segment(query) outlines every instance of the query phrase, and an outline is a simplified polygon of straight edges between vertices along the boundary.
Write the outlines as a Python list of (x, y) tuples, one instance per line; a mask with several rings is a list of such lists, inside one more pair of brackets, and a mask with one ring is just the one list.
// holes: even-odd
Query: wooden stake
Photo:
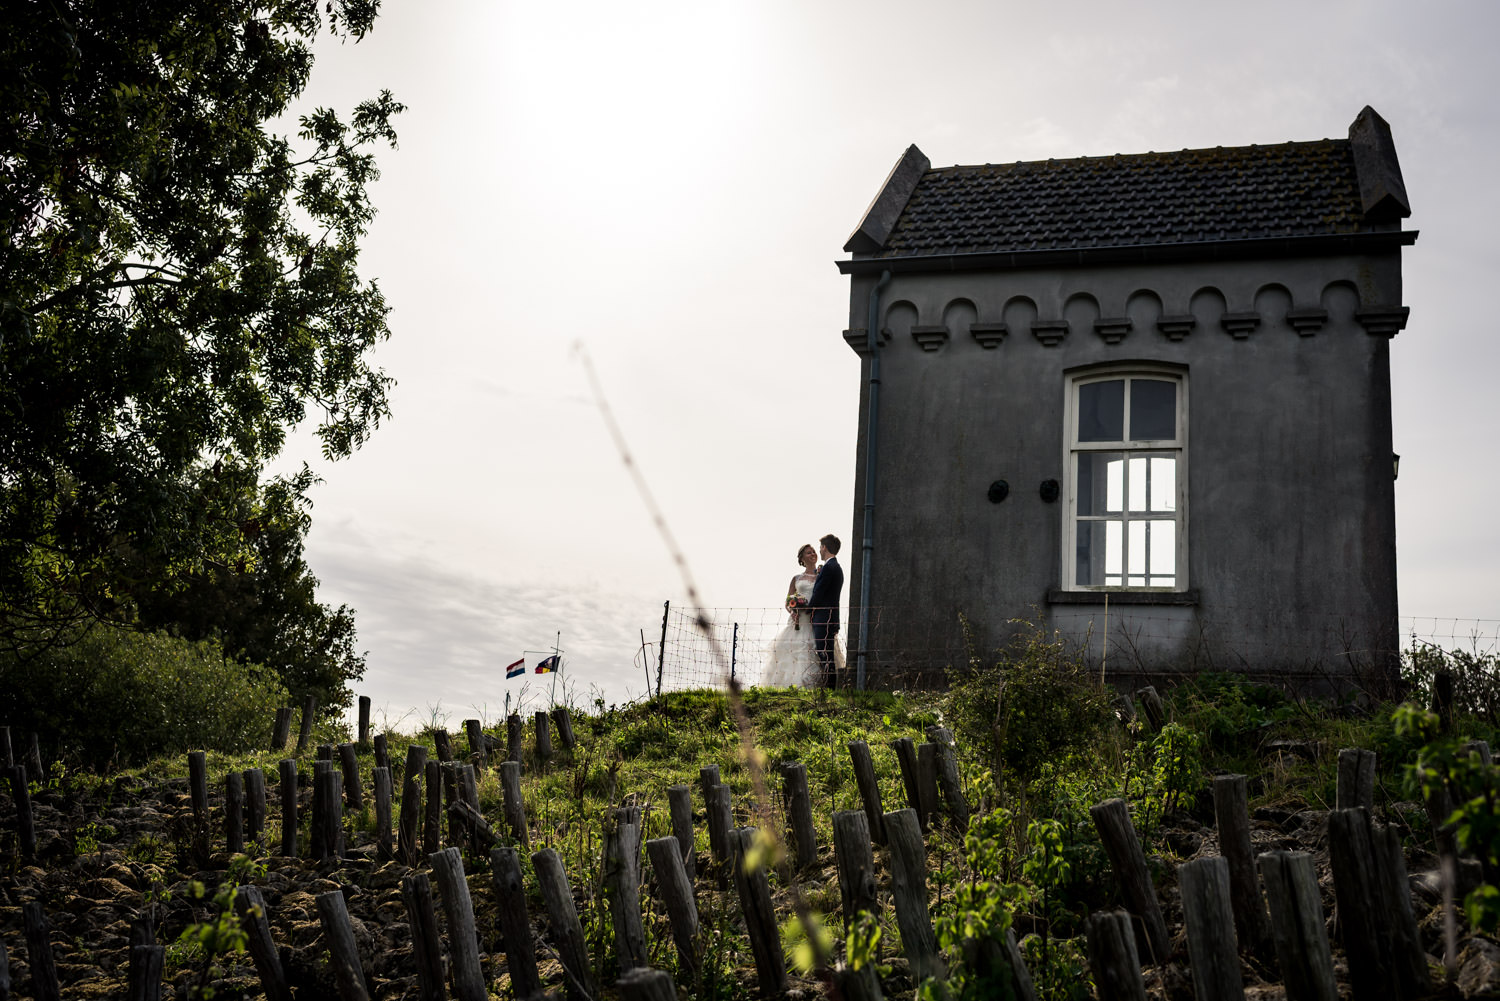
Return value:
[(402, 895), (408, 915), (418, 984), (418, 1001), (445, 1001), (446, 995), (443, 972), (443, 960), (429, 878), (426, 873), (416, 872), (402, 878)]
[(516, 849), (497, 846), (491, 850), (492, 878), (498, 904), (498, 915), (513, 992), (518, 1001), (529, 998), (541, 989), (532, 940), (525, 892)]
[(515, 713), (511, 713), (507, 718), (507, 759), (518, 763), (522, 761), (523, 745), (523, 727), (521, 717)]
[(296, 858), (298, 854), (297, 841), (299, 823), (298, 812), (298, 782), (297, 763), (295, 759), (282, 759), (279, 763), (280, 795), (282, 814), (282, 834), (281, 855), (288, 858)]
[(1338, 994), (1316, 873), (1311, 854), (1276, 850), (1259, 855), (1259, 864), (1271, 912), (1271, 928), (1288, 1001), (1337, 1001)]
[(370, 721), (371, 699), (367, 696), (358, 696), (358, 719), (357, 742), (360, 749), (366, 749), (370, 747)]
[(342, 890), (331, 890), (318, 895), (315, 900), (326, 943), (331, 956), (336, 988), (342, 1001), (369, 1001), (369, 994)]
[(1213, 795), (1221, 855), (1225, 858), (1228, 867), (1237, 940), (1243, 949), (1262, 953), (1270, 941), (1269, 921), (1258, 881), (1250, 838), (1246, 777), (1242, 775), (1219, 775), (1214, 778)]
[(41, 903), (35, 900), (22, 902), (24, 933), (27, 945), (28, 964), (36, 1001), (59, 1001), (60, 987), (50, 937), (50, 926)]
[(428, 856), (438, 885), (448, 928), (454, 993), (458, 1001), (487, 1001), (488, 993), (479, 958), (477, 937), (472, 903), (459, 849), (451, 847)]
[(373, 772), (373, 782), (375, 801), (375, 818), (378, 859), (383, 862), (393, 860), (395, 856), (391, 836), (392, 800), (392, 783), (389, 767), (376, 767)]
[(250, 768), (243, 773), (243, 779), (246, 796), (246, 836), (252, 841), (261, 843), (267, 812), (267, 796), (264, 775), (260, 768)]
[(934, 826), (939, 812), (938, 773), (938, 748), (936, 744), (930, 742), (917, 745), (919, 809), (919, 818), (924, 822), (924, 830)]
[(556, 725), (561, 744), (564, 749), (571, 750), (575, 747), (576, 743), (569, 710), (566, 706), (558, 706), (551, 710), (551, 718)]
[(289, 707), (279, 707), (276, 711), (276, 715), (270, 749), (274, 751), (279, 751), (285, 748), (290, 736), (290, 729), (293, 710)]
[(469, 719), (464, 721), (464, 725), (471, 759), (477, 759), (479, 768), (487, 767), (489, 763), (488, 745), (482, 730), (481, 720), (475, 719)]
[(883, 819), (884, 812), (872, 757), (865, 741), (851, 741), (848, 745), (854, 772), (872, 839), (875, 844), (884, 845), (886, 841)]
[(698, 965), (696, 946), (699, 924), (698, 914), (692, 885), (682, 861), (679, 842), (674, 836), (647, 841), (646, 847), (656, 878), (658, 889), (671, 926), (674, 940), (682, 965), (688, 969), (696, 969)]
[(620, 1001), (676, 1001), (676, 995), (671, 976), (666, 971), (643, 967), (637, 967), (625, 972), (616, 983)]
[(535, 754), (538, 764), (544, 767), (553, 755), (553, 751), (549, 717), (546, 711), (537, 711), (534, 716), (534, 724), (536, 745)]
[(909, 808), (884, 814), (884, 821), (891, 855), (889, 868), (893, 901), (902, 943), (914, 981), (919, 984), (928, 977), (945, 978), (948, 972), (938, 950), (929, 910), (926, 873), (926, 849), (916, 811)]
[(1170, 955), (1170, 940), (1146, 865), (1144, 854), (1124, 800), (1116, 798), (1104, 801), (1089, 810), (1121, 886), (1127, 909), (1142, 922), (1148, 954), (1153, 964), (1165, 963)]
[(269, 921), (269, 912), (259, 888), (254, 886), (242, 886), (236, 892), (235, 905), (247, 937), (247, 946), (255, 965), (267, 1001), (290, 1001), (290, 990), (278, 951), (272, 938)]
[(1363, 807), (1367, 810), (1373, 810), (1373, 794), (1377, 760), (1374, 751), (1356, 748), (1347, 748), (1339, 750), (1337, 772), (1336, 809)]
[(519, 841), (523, 848), (529, 847), (529, 829), (522, 792), (520, 763), (508, 760), (499, 765), (499, 774), (503, 797), (503, 812), (513, 836)]
[(243, 777), (240, 772), (231, 771), (225, 775), (225, 818), (226, 850), (231, 856), (244, 853), (244, 819), (243, 814), (244, 800)]
[(873, 854), (866, 817), (862, 811), (839, 811), (834, 814), (833, 821), (834, 844), (845, 928), (851, 926), (857, 914), (862, 911), (876, 912), (878, 905)]
[(1388, 936), (1382, 936), (1381, 891), (1377, 875), (1369, 814), (1362, 808), (1330, 811), (1328, 819), (1328, 840), (1342, 940), (1348, 960), (1349, 975), (1355, 1001), (1372, 1001), (1389, 997), (1397, 980)]
[(928, 730), (930, 738), (937, 747), (936, 758), (937, 776), (945, 807), (957, 832), (962, 834), (967, 828), (971, 811), (963, 794), (952, 733), (947, 728), (935, 727)]
[(1178, 879), (1181, 890), (1191, 969), (1197, 1001), (1243, 1001), (1244, 991), (1234, 927), (1228, 862), (1223, 858), (1208, 856), (1178, 866)]
[(408, 746), (406, 761), (403, 771), (403, 784), (398, 826), (398, 847), (400, 860), (408, 866), (415, 867), (419, 862), (418, 834), (420, 825), (422, 782), (427, 756), (427, 747), (416, 744)]
[(451, 739), (446, 729), (436, 729), (434, 733), (435, 748), (437, 755), (437, 760), (442, 763), (447, 763), (453, 761), (453, 755)]
[(672, 830), (679, 847), (679, 857), (690, 882), (695, 878), (696, 870), (695, 837), (693, 826), (690, 790), (687, 785), (672, 785), (667, 790)]
[[(165, 947), (155, 945), (136, 945), (130, 947), (127, 977), (127, 1001), (159, 1001), (161, 993), (161, 982), (164, 966)], [(0, 986), (0, 998), (9, 997), (9, 988)]]
[(441, 824), (443, 813), (443, 782), (441, 774), (442, 761), (428, 759), (424, 765), (425, 802), (423, 834), (423, 848), (426, 856), (441, 850)]
[[(376, 767), (384, 767), (391, 770), (391, 763), (387, 735), (383, 733), (373, 735), (374, 761)], [(391, 777), (394, 781), (394, 772)]]
[[(743, 827), (730, 832), (729, 840), (734, 850), (733, 870), (735, 884), (755, 960), (758, 984), (762, 993), (768, 997), (778, 996), (786, 989), (786, 970), (779, 937), (778, 926), (764, 863), (751, 870), (745, 864), (756, 833), (754, 828)], [(867, 832), (863, 842), (865, 850), (870, 851)], [(854, 813), (858, 817), (863, 820), (863, 813)]]
[(623, 970), (646, 965), (648, 961), (640, 908), (640, 888), (639, 867), (640, 839), (637, 825), (622, 816), (626, 811), (617, 811), (614, 822), (605, 832), (603, 855), (603, 883), (609, 904), (615, 936), (615, 954)]
[(729, 840), (729, 835), (733, 827), (730, 790), (727, 785), (719, 784), (708, 790), (706, 804), (707, 824), (712, 855), (715, 862), (722, 865), (729, 859), (732, 849)]
[(29, 859), (37, 855), (37, 845), (32, 804), (30, 797), (27, 769), (24, 765), (18, 764), (8, 770), (8, 775), (11, 786), (16, 813), (19, 848), (22, 856)]
[(299, 755), (306, 750), (310, 742), (317, 709), (317, 701), (315, 695), (307, 695), (305, 699), (300, 724), (298, 741), (296, 750)]
[(795, 860), (798, 866), (805, 869), (817, 864), (817, 846), (805, 765), (799, 762), (792, 762), (785, 765), (782, 773), (787, 816), (790, 823)]
[(545, 848), (531, 855), (550, 923), (556, 953), (567, 975), (567, 991), (570, 1001), (586, 1001), (597, 994), (589, 964), (587, 948), (566, 874), (555, 851)]
[(1089, 960), (1100, 1001), (1147, 1001), (1130, 915), (1123, 909), (1096, 912), (1089, 916), (1087, 927), (1087, 943)]
[(350, 743), (339, 744), (337, 750), (342, 771), (342, 779), (346, 801), (349, 809), (354, 812), (362, 811), (364, 805), (361, 779), (355, 745)]
[(918, 764), (916, 747), (912, 739), (903, 737), (892, 741), (891, 746), (896, 754), (908, 806), (916, 812), (921, 826), (925, 831), (926, 821), (922, 809)]

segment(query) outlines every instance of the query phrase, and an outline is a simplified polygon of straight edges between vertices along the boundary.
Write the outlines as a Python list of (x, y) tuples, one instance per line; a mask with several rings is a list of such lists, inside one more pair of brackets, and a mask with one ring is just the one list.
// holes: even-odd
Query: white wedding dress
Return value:
[[(763, 687), (816, 687), (819, 682), (819, 668), (814, 643), (814, 636), (809, 609), (803, 608), (796, 613), (797, 625), (793, 624), (792, 615), (788, 612), (786, 621), (769, 646), (762, 667), (759, 684)], [(816, 578), (816, 574), (803, 574), (795, 578), (794, 584), (797, 594), (805, 599), (810, 598)], [(841, 637), (836, 637), (834, 647), (836, 666), (841, 670), (844, 665)]]

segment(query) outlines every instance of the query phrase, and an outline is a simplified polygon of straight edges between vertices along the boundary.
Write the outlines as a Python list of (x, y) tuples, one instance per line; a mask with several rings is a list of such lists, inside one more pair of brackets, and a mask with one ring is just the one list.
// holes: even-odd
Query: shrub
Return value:
[(956, 733), (969, 745), (984, 751), (989, 759), (1029, 783), (1039, 775), (1044, 765), (1073, 753), (1095, 751), (1104, 728), (1112, 719), (1112, 695), (1086, 667), (1080, 653), (1070, 649), (1060, 636), (1029, 625), (992, 665), (972, 656), (967, 669), (951, 679), (949, 710)]
[(286, 703), (287, 693), (274, 673), (258, 665), (235, 662), (213, 641), (190, 642), (164, 633), (144, 633), (101, 624), (76, 643), (29, 657), (6, 653), (0, 661), (0, 717), (8, 724), (35, 730), (43, 740), (73, 752), (90, 763), (140, 760), (156, 754), (181, 752), (191, 748), (237, 751), (261, 742), (268, 735), (275, 708)]

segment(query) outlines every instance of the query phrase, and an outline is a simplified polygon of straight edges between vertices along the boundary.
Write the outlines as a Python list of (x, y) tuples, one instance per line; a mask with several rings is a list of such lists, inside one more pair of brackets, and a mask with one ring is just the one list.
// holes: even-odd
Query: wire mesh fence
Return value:
[[(1269, 628), (1249, 636), (1239, 627), (1230, 643), (1209, 618), (1190, 609), (1133, 607), (1105, 618), (1077, 619), (1064, 605), (1054, 610), (1052, 623), (1095, 669), (1112, 679), (1164, 680), (1204, 671), (1227, 671), (1295, 685), (1376, 674), (1420, 646), (1494, 657), (1500, 650), (1500, 619), (1423, 616), (1402, 616), (1396, 634), (1372, 638), (1358, 632), (1359, 616), (1332, 614), (1299, 617), (1314, 624), (1291, 635)], [(763, 684), (771, 647), (790, 619), (783, 608), (696, 608), (666, 604), (661, 624), (643, 631), (643, 641), (635, 656), (635, 671), (654, 690), (727, 687), (732, 677), (746, 687)], [(956, 614), (947, 622), (930, 610), (883, 606), (870, 609), (866, 646), (859, 647), (859, 610), (843, 609), (839, 646), (845, 662), (840, 682), (853, 685), (862, 660), (867, 688), (892, 689), (940, 685), (951, 667), (996, 654), (1009, 636), (976, 640)], [(1266, 610), (1219, 608), (1215, 616), (1227, 620)], [(1016, 621), (1010, 636), (1029, 627)]]

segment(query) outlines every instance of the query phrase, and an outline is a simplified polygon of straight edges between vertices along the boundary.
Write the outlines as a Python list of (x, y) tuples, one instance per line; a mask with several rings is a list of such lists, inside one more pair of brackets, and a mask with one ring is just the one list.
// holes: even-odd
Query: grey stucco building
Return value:
[(894, 683), (909, 670), (932, 671), (963, 655), (960, 614), (982, 651), (1001, 645), (1023, 619), (1058, 629), (1115, 672), (1160, 673), (1197, 668), (1236, 670), (1293, 680), (1392, 672), (1399, 647), (1390, 381), (1390, 341), (1406, 324), (1399, 255), (1418, 236), (1400, 221), (1411, 214), (1389, 125), (1365, 107), (1345, 139), (934, 169), (915, 145), (904, 153), (847, 244), (839, 269), (851, 279), (849, 345), (861, 357), (862, 387), (852, 539), (844, 549), (850, 584), (849, 652), (875, 686)]

